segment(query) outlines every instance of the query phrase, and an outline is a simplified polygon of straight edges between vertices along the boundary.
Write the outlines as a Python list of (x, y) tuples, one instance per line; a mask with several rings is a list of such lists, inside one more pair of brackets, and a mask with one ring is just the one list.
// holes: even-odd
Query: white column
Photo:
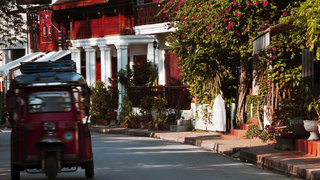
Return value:
[[(116, 45), (117, 51), (117, 71), (119, 72), (121, 69), (126, 70), (126, 69), (128, 62), (128, 45)], [(123, 97), (125, 94), (125, 90), (123, 85), (119, 82), (118, 84), (119, 96), (118, 101), (119, 105), (118, 108), (118, 112), (121, 111), (121, 105), (123, 98)]]
[(158, 56), (158, 73), (159, 77), (158, 84), (161, 85), (165, 85), (166, 81), (165, 79), (166, 75), (165, 72), (166, 74), (165, 63), (165, 51), (163, 49), (159, 50), (159, 48), (157, 52)]
[(155, 50), (153, 46), (153, 42), (149, 42), (151, 43), (148, 43), (147, 50), (147, 60), (151, 62), (152, 62), (152, 64), (156, 62), (154, 62), (155, 58)]
[(69, 48), (71, 52), (71, 58), (76, 64), (76, 72), (80, 74), (81, 74), (81, 50), (75, 47), (70, 47), (72, 48)]
[(105, 46), (99, 46), (101, 54), (101, 81), (105, 83), (106, 85), (107, 86), (112, 84), (109, 82), (109, 78), (111, 78), (112, 67), (111, 62), (111, 51), (109, 47)]
[(91, 47), (84, 47), (84, 49), (86, 53), (86, 79), (89, 86), (91, 86), (95, 85), (96, 81), (96, 52), (95, 48)]

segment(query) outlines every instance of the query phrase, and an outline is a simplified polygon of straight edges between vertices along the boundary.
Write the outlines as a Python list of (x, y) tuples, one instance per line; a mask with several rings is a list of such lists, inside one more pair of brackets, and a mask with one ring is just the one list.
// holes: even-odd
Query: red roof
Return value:
[(53, 9), (56, 10), (62, 10), (74, 8), (88, 6), (102, 4), (104, 4), (108, 3), (109, 0), (58, 0), (57, 2), (53, 4)]

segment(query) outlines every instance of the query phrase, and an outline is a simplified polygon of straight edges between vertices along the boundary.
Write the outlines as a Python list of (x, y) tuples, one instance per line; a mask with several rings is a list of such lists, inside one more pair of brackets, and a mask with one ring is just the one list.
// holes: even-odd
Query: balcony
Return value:
[(85, 20), (79, 21), (75, 21), (73, 24), (72, 38), (75, 39), (93, 38), (107, 36), (105, 35), (122, 34), (130, 34), (134, 33), (131, 30), (133, 20), (131, 18), (120, 15), (119, 16), (107, 17), (102, 17), (104, 18)]
[(168, 103), (168, 107), (166, 108), (170, 108), (173, 109), (179, 107), (182, 109), (190, 109), (191, 105), (191, 100), (189, 96), (189, 92), (185, 86), (156, 86), (152, 87), (144, 86), (130, 86), (132, 87), (128, 87), (128, 97), (131, 102), (135, 102), (133, 104), (134, 107), (139, 107), (141, 99), (146, 96), (161, 97), (166, 99)]
[(135, 26), (145, 25), (152, 24), (167, 22), (170, 21), (167, 19), (169, 19), (166, 14), (162, 13), (158, 16), (157, 16), (158, 14), (165, 5), (165, 3), (157, 4), (159, 3), (146, 3), (148, 4), (140, 5), (135, 7), (136, 11), (135, 18)]

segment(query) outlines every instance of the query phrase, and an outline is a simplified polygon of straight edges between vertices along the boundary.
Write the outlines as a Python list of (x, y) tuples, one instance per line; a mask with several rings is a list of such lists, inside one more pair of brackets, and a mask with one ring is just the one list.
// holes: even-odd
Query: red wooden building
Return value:
[[(30, 47), (34, 53), (40, 51), (47, 54), (43, 56), (54, 57), (59, 53), (66, 56), (58, 58), (70, 58), (76, 62), (77, 71), (85, 76), (90, 85), (94, 85), (97, 80), (103, 81), (109, 85), (108, 79), (113, 77), (114, 71), (126, 70), (127, 65), (132, 66), (135, 59), (142, 58), (153, 63), (158, 69), (158, 83), (164, 91), (179, 91), (178, 100), (172, 101), (174, 105), (186, 100), (188, 101), (182, 103), (185, 107), (189, 106), (190, 102), (185, 91), (185, 87), (182, 85), (177, 63), (178, 61), (177, 57), (169, 52), (170, 47), (166, 47), (166, 37), (168, 33), (172, 31), (167, 29), (167, 17), (163, 15), (156, 16), (164, 4), (160, 4), (155, 0), (58, 0), (49, 6), (30, 11), (28, 15), (30, 38)], [(119, 83), (119, 91), (124, 93), (124, 87)], [(37, 0), (28, 0), (30, 4)], [(121, 102), (122, 98), (121, 96), (118, 101)], [(47, 55), (51, 52), (52, 56)]]

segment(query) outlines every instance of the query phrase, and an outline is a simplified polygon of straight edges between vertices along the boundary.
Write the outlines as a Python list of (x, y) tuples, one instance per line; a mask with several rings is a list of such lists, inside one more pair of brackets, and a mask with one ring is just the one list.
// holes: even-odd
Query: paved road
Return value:
[[(111, 135), (93, 134), (93, 146), (95, 162), (95, 175), (94, 180), (128, 180), (137, 179), (142, 180), (146, 179), (151, 180), (157, 179), (192, 180), (207, 180), (205, 179), (229, 180), (233, 179), (238, 180), (260, 180), (264, 179), (273, 180), (291, 179), (285, 176), (273, 173), (269, 171), (262, 170), (228, 158), (215, 153), (205, 151), (194, 146), (176, 143), (155, 139), (140, 137), (132, 137), (117, 135)], [(9, 161), (9, 132), (0, 132), (0, 180), (10, 180)], [(81, 170), (75, 173), (59, 173), (57, 180), (85, 180), (84, 171)], [(23, 172), (21, 175), (21, 180), (44, 180), (47, 178), (42, 174), (27, 174)]]

